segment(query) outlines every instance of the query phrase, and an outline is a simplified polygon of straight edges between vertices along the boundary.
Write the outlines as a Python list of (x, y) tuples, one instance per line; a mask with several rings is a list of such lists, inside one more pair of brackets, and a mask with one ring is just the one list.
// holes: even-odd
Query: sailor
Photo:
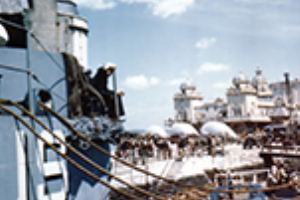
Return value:
[(215, 151), (216, 141), (214, 136), (209, 136), (208, 139), (208, 154), (214, 157), (215, 155)]
[(279, 164), (278, 171), (278, 182), (279, 184), (283, 184), (288, 182), (288, 175), (286, 171), (285, 165), (284, 164), (282, 160)]
[(268, 180), (267, 178), (268, 182), (267, 180), (269, 186), (275, 185), (279, 184), (280, 178), (279, 167), (280, 163), (279, 160), (275, 160), (272, 166), (271, 165), (271, 170), (268, 174)]
[(44, 105), (51, 109), (52, 107), (52, 99), (51, 95), (47, 90), (41, 89), (40, 91), (39, 89), (38, 95), (42, 103), (46, 104)]
[[(228, 170), (227, 175), (228, 186), (228, 190), (232, 190), (234, 189), (233, 182), (232, 174), (230, 170)], [(234, 194), (233, 192), (229, 192), (228, 195), (229, 199), (232, 200), (234, 199)]]
[(108, 79), (114, 72), (116, 68), (116, 65), (110, 64), (105, 64), (103, 67), (99, 68), (95, 76), (91, 79), (92, 84), (97, 90), (101, 95), (103, 95), (105, 101), (108, 107), (108, 113), (109, 117), (116, 119), (117, 117), (125, 115), (124, 110), (121, 98), (124, 94), (123, 92), (117, 92), (118, 107), (119, 113), (116, 112), (115, 103), (115, 92), (109, 89), (108, 86)]

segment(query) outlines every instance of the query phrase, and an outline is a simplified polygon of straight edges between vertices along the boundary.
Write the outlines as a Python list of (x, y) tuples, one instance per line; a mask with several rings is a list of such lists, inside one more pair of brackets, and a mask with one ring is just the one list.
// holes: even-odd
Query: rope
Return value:
[[(140, 172), (166, 182), (167, 183), (175, 185), (179, 187), (182, 187), (188, 190), (192, 187), (199, 190), (199, 188), (196, 188), (190, 185), (179, 183), (171, 179), (169, 179), (151, 172), (138, 167), (122, 159), (121, 159), (107, 151), (92, 141), (88, 140), (83, 134), (78, 131), (62, 116), (56, 112), (46, 106), (42, 103), (38, 103), (42, 108), (46, 110), (55, 117), (71, 131), (77, 136), (81, 139), (85, 140), (87, 142), (93, 147), (100, 152), (127, 166)], [(198, 190), (198, 195), (202, 197), (207, 196), (208, 190), (202, 191), (203, 190), (201, 187), (199, 192)]]
[[(48, 86), (39, 79), (38, 76), (31, 71), (26, 69), (23, 69), (18, 67), (2, 64), (0, 64), (0, 69), (11, 71), (17, 72), (20, 73), (24, 73), (30, 75), (32, 78), (34, 80), (43, 87), (47, 89), (48, 89)], [(66, 101), (64, 97), (60, 96), (60, 95), (53, 91), (50, 92), (53, 94), (58, 98), (63, 101)], [(49, 89), (50, 90), (53, 88)]]
[(45, 53), (59, 69), (63, 72), (64, 72), (64, 68), (63, 67), (51, 54), (42, 43), (36, 36), (33, 32), (29, 30), (25, 27), (14, 22), (4, 19), (0, 17), (0, 22), (2, 22), (10, 26), (23, 31), (29, 33), (29, 34), (36, 42), (44, 51)]
[(95, 174), (91, 172), (84, 167), (73, 159), (66, 155), (62, 153), (52, 144), (42, 137), (24, 120), (14, 112), (9, 109), (5, 108), (4, 106), (0, 105), (0, 109), (9, 114), (13, 116), (16, 120), (20, 122), (36, 137), (43, 142), (59, 155), (66, 160), (75, 167), (79, 170), (92, 178), (96, 180), (101, 184), (116, 192), (121, 194), (129, 198), (129, 199), (140, 200), (142, 200), (140, 198), (134, 195), (132, 195), (116, 188), (105, 181), (104, 181), (99, 177)]
[[(199, 194), (215, 192), (224, 193), (242, 193), (261, 192), (265, 192), (272, 191), (285, 188), (296, 185), (299, 185), (299, 183), (290, 183), (277, 186), (275, 186), (259, 189), (236, 189), (220, 190), (209, 187), (193, 187), (186, 185), (180, 184), (170, 179), (168, 179), (145, 170), (137, 167), (133, 165), (128, 162), (121, 159), (111, 154), (95, 143), (86, 139), (84, 135), (73, 128), (71, 124), (64, 119), (64, 118), (54, 111), (45, 106), (44, 104), (40, 103), (40, 104), (44, 109), (48, 111), (79, 137), (89, 142), (93, 147), (101, 152), (106, 155), (109, 156), (125, 165), (131, 167), (136, 170), (146, 174), (165, 181), (169, 183), (171, 183), (185, 187), (189, 187), (191, 189), (195, 189), (199, 190)], [(0, 99), (0, 103), (14, 104), (18, 104), (13, 102)], [(112, 177), (114, 177), (113, 174)]]
[[(26, 109), (19, 104), (11, 101), (6, 102), (13, 105), (19, 109), (35, 121), (48, 132), (54, 137), (61, 143), (63, 144), (73, 152), (79, 157), (94, 167), (102, 173), (103, 173), (113, 178), (123, 184), (147, 196), (151, 197), (155, 199), (163, 199), (157, 195), (135, 186), (112, 174), (88, 158), (71, 145), (66, 143), (60, 138), (52, 131), (42, 122), (32, 114)], [(2, 100), (0, 100), (0, 103), (2, 103)]]
[(38, 104), (41, 106), (42, 106), (42, 108), (48, 111), (77, 136), (81, 139), (85, 140), (87, 142), (93, 147), (100, 152), (127, 166), (140, 172), (153, 177), (164, 181), (170, 184), (172, 184), (183, 187), (191, 187), (191, 185), (184, 185), (177, 182), (171, 179), (169, 179), (146, 170), (140, 168), (122, 159), (121, 159), (107, 151), (92, 141), (88, 140), (83, 134), (78, 131), (66, 120), (59, 114), (41, 103)]

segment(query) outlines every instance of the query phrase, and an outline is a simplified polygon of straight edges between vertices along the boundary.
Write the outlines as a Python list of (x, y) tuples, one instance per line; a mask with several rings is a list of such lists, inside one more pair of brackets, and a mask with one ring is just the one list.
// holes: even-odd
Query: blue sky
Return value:
[(173, 103), (172, 98), (182, 81), (189, 80), (197, 86), (198, 90), (204, 97), (204, 101), (210, 101), (217, 97), (225, 97), (225, 92), (231, 82), (232, 77), (240, 72), (252, 77), (257, 66), (263, 69), (265, 76), (271, 81), (283, 80), (283, 72), (287, 71), (291, 73), (293, 78), (300, 77), (300, 0), (294, 0), (156, 0), (77, 0), (81, 14), (88, 19), (90, 28), (89, 39), (89, 65), (93, 69), (106, 62), (112, 62), (118, 65), (118, 78), (119, 86), (125, 93), (124, 101), (127, 113), (126, 128), (145, 128), (154, 124), (162, 125), (164, 120), (174, 115)]

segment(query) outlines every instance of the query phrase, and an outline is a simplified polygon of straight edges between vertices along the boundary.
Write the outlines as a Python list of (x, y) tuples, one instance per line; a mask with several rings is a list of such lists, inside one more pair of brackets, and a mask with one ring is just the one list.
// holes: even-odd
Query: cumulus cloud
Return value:
[(229, 70), (231, 68), (227, 65), (222, 63), (214, 63), (206, 62), (206, 63), (201, 64), (197, 72), (199, 74), (207, 73), (220, 72)]
[(156, 77), (146, 77), (145, 75), (141, 74), (140, 75), (136, 75), (127, 77), (124, 82), (124, 84), (127, 88), (136, 90), (140, 90), (148, 88), (154, 86), (158, 85), (160, 82), (160, 80)]
[(75, 0), (75, 1), (79, 6), (86, 7), (86, 8), (99, 10), (110, 9), (116, 6), (117, 5), (116, 1), (112, 0)]
[(152, 6), (153, 10), (153, 14), (161, 17), (166, 18), (173, 15), (178, 15), (183, 13), (187, 11), (186, 10), (194, 4), (194, 0), (160, 0), (162, 1), (158, 1)]
[(208, 37), (210, 38), (203, 38), (196, 42), (195, 47), (201, 49), (206, 49), (213, 45), (216, 41), (216, 38), (212, 37)]
[(109, 9), (114, 7), (121, 3), (126, 4), (143, 4), (147, 6), (152, 12), (152, 14), (163, 18), (166, 18), (173, 15), (178, 15), (184, 13), (190, 7), (194, 4), (195, 0), (75, 0), (75, 2), (82, 6), (92, 9)]

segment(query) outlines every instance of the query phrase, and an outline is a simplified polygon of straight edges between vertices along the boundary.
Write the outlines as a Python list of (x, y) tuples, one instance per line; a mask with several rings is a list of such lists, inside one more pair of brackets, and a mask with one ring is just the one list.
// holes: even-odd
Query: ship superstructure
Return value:
[[(189, 84), (182, 84), (180, 87), (180, 92), (173, 97), (176, 112), (175, 121), (184, 121), (192, 124), (198, 126), (208, 121), (215, 120), (222, 121), (230, 125), (238, 132), (248, 131), (252, 132), (257, 128), (261, 128), (274, 122), (287, 123), (290, 118), (290, 116), (295, 123), (300, 123), (299, 110), (299, 96), (300, 92), (299, 87), (299, 80), (297, 79), (290, 81), (291, 90), (288, 93), (287, 88), (286, 81), (269, 83), (267, 79), (264, 76), (262, 70), (256, 69), (255, 76), (251, 79), (247, 78), (242, 72), (232, 79), (232, 86), (229, 87), (226, 93), (226, 101), (218, 97), (215, 101), (206, 103), (196, 90), (196, 86)], [(182, 90), (183, 86), (188, 89)]]
[[(0, 3), (1, 44), (0, 51), (0, 144), (1, 148), (0, 159), (1, 198), (22, 200), (41, 199), (59, 200), (64, 199), (107, 199), (109, 190), (108, 177), (110, 165), (110, 141), (111, 135), (122, 131), (122, 122), (118, 120), (119, 116), (124, 114), (121, 107), (115, 108), (121, 104), (115, 91), (108, 90), (105, 85), (100, 88), (99, 85), (107, 83), (108, 77), (114, 73), (115, 66), (104, 66), (97, 71), (105, 70), (105, 76), (92, 77), (85, 73), (84, 69), (87, 69), (87, 38), (88, 28), (87, 21), (79, 15), (76, 4), (72, 1), (60, 0), (49, 0), (45, 1), (35, 0), (30, 1), (12, 0), (5, 0)], [(107, 154), (100, 154), (90, 143)], [(76, 130), (81, 132), (81, 138), (75, 134)]]

